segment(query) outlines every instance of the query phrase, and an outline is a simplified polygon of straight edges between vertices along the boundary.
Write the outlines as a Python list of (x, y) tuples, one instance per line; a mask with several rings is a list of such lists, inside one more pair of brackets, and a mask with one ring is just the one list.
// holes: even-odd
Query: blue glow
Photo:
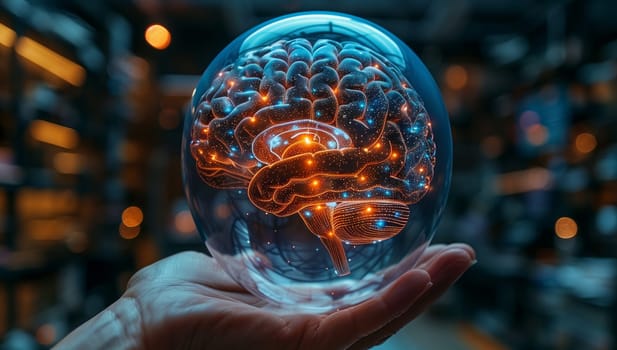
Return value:
[(346, 192), (343, 192), (342, 195), (343, 198), (348, 198), (349, 196), (350, 195)]
[(309, 217), (312, 215), (311, 211), (306, 210), (305, 212), (304, 210), (304, 216)]
[(380, 219), (376, 221), (375, 224), (378, 228), (382, 228), (386, 226), (386, 224), (385, 220), (381, 219)]
[(392, 194), (390, 190), (387, 190), (384, 192), (386, 196), (390, 196)]
[(327, 142), (328, 147), (331, 149), (335, 149), (336, 147), (336, 142), (331, 140)]

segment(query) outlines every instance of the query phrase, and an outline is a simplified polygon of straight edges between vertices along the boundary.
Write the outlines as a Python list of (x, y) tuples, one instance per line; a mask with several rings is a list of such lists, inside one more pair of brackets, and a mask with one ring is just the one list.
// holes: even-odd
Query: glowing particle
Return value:
[(362, 181), (362, 182), (366, 180), (366, 178), (363, 174), (361, 177), (360, 175), (360, 179), (359, 177), (360, 181)]
[(398, 153), (394, 152), (391, 154), (391, 158), (393, 159), (397, 159), (398, 157)]
[(319, 181), (317, 180), (313, 180), (312, 183), (313, 186), (318, 186), (319, 185)]
[(370, 206), (366, 208), (366, 212), (371, 213), (373, 209), (372, 210), (372, 206), (371, 208)]
[(311, 141), (310, 137), (306, 136), (304, 139), (305, 144), (311, 144)]
[(363, 148), (364, 152), (368, 153), (369, 151), (369, 149), (367, 148)]
[(309, 161), (308, 159), (306, 163), (309, 165), (312, 165), (313, 164), (313, 160), (309, 159)]

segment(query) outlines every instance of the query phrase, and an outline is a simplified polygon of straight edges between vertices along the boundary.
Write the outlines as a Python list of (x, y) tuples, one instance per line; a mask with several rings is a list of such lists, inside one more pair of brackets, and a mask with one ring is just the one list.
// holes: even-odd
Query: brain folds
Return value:
[(319, 40), (292, 39), (277, 42), (269, 46), (249, 51), (218, 73), (197, 106), (191, 133), (191, 151), (201, 178), (210, 186), (223, 189), (246, 189), (251, 202), (260, 209), (279, 216), (299, 215), (311, 232), (320, 238), (327, 249), (339, 276), (349, 272), (342, 243), (367, 244), (396, 236), (407, 224), (411, 204), (416, 203), (429, 191), (435, 163), (435, 149), (429, 117), (418, 95), (399, 69), (378, 53), (357, 43)]

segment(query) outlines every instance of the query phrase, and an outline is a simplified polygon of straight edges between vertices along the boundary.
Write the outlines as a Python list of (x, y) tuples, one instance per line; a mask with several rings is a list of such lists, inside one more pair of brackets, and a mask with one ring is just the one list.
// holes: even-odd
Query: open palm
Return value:
[(297, 313), (270, 304), (252, 295), (230, 278), (213, 259), (201, 253), (185, 252), (166, 258), (139, 271), (132, 278), (124, 295), (105, 310), (78, 328), (57, 345), (58, 349), (87, 347), (92, 348), (181, 349), (365, 349), (384, 341), (420, 314), (455, 282), (471, 265), (476, 257), (473, 249), (463, 244), (437, 245), (428, 248), (421, 258), (418, 267), (405, 273), (384, 290), (365, 302), (343, 310), (321, 315)]

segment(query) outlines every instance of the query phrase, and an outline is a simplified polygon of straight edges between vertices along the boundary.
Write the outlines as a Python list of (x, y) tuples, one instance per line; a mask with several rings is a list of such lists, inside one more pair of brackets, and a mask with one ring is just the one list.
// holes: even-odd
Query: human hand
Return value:
[[(268, 304), (261, 299), (252, 295), (230, 278), (212, 258), (196, 252), (184, 252), (164, 259), (137, 272), (131, 279), (124, 295), (109, 308), (109, 318), (115, 321), (126, 337), (129, 348), (155, 349), (183, 348), (188, 349), (319, 349), (365, 349), (384, 341), (420, 314), (452, 285), (475, 261), (475, 253), (471, 247), (461, 244), (430, 246), (420, 259), (418, 267), (407, 272), (374, 297), (358, 305), (329, 314), (293, 314)], [(70, 344), (72, 333), (59, 345)]]

